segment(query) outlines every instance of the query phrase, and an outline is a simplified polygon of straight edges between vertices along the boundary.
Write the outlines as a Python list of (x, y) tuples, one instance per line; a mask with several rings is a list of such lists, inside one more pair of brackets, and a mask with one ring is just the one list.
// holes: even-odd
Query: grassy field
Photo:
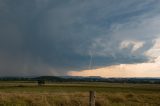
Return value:
[(0, 82), (0, 106), (11, 106), (9, 105), (16, 106), (88, 106), (89, 96), (89, 91), (92, 90), (96, 91), (96, 106), (160, 106), (160, 85), (152, 84), (132, 84), (102, 83), (48, 83), (44, 86), (39, 86), (34, 82)]

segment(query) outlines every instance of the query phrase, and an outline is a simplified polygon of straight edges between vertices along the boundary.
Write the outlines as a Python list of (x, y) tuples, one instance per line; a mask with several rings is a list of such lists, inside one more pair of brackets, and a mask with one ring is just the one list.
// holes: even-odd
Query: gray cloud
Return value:
[[(144, 0), (135, 0), (131, 1), (127, 0), (123, 0), (119, 1), (115, 0), (102, 0), (98, 1), (96, 0), (88, 1), (84, 0), (80, 1), (71, 0), (67, 1), (49, 0), (1, 0), (0, 3), (0, 61), (1, 64), (0, 69), (0, 75), (65, 75), (66, 72), (70, 70), (80, 70), (88, 67), (91, 51), (93, 55), (93, 64), (95, 67), (104, 66), (115, 64), (128, 63), (134, 63), (148, 61), (149, 57), (145, 56), (145, 52), (151, 48), (154, 44), (153, 40), (157, 38), (160, 31), (158, 29), (160, 25), (159, 21), (160, 17), (158, 14), (160, 9), (159, 6), (160, 2), (156, 0), (152, 0), (148, 1)], [(132, 42), (143, 42), (143, 45), (133, 52), (133, 49), (137, 44)], [(129, 42), (125, 48), (121, 48), (120, 45), (124, 42)]]

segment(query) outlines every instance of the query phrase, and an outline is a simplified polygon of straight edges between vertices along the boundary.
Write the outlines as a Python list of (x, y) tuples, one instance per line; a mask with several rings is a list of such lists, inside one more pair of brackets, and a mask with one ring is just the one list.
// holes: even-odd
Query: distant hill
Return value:
[(116, 83), (144, 83), (148, 84), (146, 83), (153, 84), (160, 84), (160, 78), (104, 78), (97, 76), (84, 77), (78, 76), (77, 77), (73, 76), (74, 77), (70, 76), (40, 76), (36, 77), (0, 77), (0, 81), (35, 81), (42, 80), (52, 82), (101, 82)]

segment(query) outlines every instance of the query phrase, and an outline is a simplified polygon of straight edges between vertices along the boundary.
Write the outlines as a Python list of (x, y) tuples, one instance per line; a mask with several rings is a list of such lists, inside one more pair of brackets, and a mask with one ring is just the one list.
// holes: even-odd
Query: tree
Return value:
[(43, 80), (38, 80), (38, 86), (41, 86), (45, 84), (45, 81)]

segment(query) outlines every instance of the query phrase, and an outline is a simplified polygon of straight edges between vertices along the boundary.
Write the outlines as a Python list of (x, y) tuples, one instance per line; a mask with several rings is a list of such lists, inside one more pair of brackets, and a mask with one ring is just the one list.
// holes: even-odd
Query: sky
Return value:
[(78, 76), (91, 76), (114, 77), (160, 77), (160, 13), (160, 0), (0, 0), (0, 76), (27, 76), (54, 75), (59, 76), (63, 75)]

